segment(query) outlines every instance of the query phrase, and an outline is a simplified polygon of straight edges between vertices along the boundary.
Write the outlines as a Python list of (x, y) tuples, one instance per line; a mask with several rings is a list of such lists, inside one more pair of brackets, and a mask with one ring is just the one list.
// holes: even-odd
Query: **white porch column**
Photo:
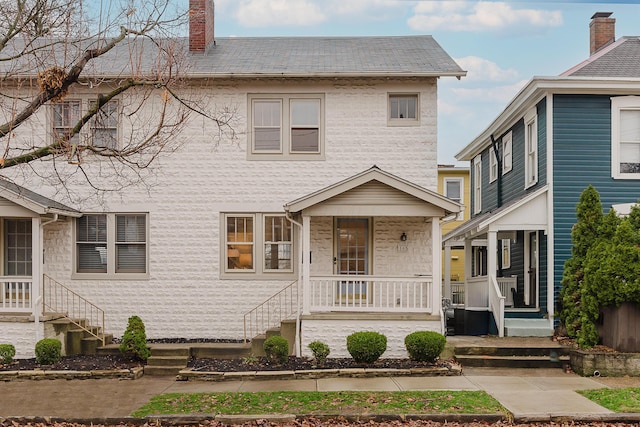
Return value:
[(451, 289), (451, 272), (450, 274), (451, 268), (450, 264), (451, 258), (451, 247), (447, 244), (445, 244), (444, 253), (444, 278), (443, 276), (444, 284), (444, 297), (448, 298), (452, 298)]
[(34, 217), (32, 220), (32, 279), (31, 290), (32, 312), (34, 318), (36, 343), (42, 339), (39, 322), (39, 316), (41, 312), (42, 303), (41, 298), (42, 279), (44, 259), (44, 255), (43, 251), (44, 245), (44, 239), (41, 226), (41, 217)]
[(310, 234), (310, 225), (311, 217), (307, 216), (303, 216), (302, 237), (302, 248), (303, 254), (302, 261), (303, 301), (302, 313), (306, 315), (310, 314), (311, 297), (310, 274), (310, 264), (311, 260), (310, 243), (311, 239)]
[(435, 216), (432, 220), (432, 258), (433, 265), (432, 270), (432, 295), (433, 299), (432, 312), (433, 315), (439, 315), (441, 311), (442, 288), (441, 267), (442, 263), (441, 259), (442, 253), (442, 241), (440, 221)]

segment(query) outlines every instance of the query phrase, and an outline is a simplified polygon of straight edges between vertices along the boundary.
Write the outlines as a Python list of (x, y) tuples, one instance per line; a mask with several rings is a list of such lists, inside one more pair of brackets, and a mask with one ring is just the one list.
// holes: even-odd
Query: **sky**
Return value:
[(550, 0), (472, 1), (439, 0), (433, 1), (394, 0), (215, 0), (215, 37), (304, 36), (330, 36), (431, 35), (468, 74), (464, 78), (444, 77), (438, 81), (438, 163), (468, 166), (466, 162), (456, 162), (455, 155), (485, 129), (525, 84), (534, 76), (556, 76), (589, 57), (589, 23), (594, 12), (613, 12), (612, 18), (616, 18), (616, 38), (623, 36), (640, 36), (640, 0), (600, 1), (554, 1)]

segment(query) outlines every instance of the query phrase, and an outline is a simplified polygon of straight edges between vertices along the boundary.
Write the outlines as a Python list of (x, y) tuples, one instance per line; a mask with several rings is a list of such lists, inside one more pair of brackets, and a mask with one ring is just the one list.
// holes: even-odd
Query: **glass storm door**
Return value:
[[(337, 275), (369, 275), (369, 219), (365, 218), (339, 218), (337, 221), (336, 240), (337, 242), (335, 264)], [(348, 280), (338, 282), (338, 297), (341, 299), (347, 298), (352, 300), (359, 299), (365, 299), (367, 296), (367, 288), (368, 284), (366, 281)]]

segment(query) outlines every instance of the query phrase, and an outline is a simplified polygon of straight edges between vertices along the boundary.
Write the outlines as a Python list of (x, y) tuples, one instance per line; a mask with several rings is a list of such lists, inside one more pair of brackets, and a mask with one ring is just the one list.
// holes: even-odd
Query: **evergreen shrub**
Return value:
[(288, 341), (282, 336), (277, 335), (266, 339), (263, 345), (264, 350), (267, 358), (271, 361), (276, 363), (281, 364), (287, 361), (289, 350)]
[(61, 358), (61, 350), (62, 346), (61, 342), (57, 339), (53, 338), (46, 338), (37, 342), (35, 348), (35, 354), (36, 360), (39, 364), (48, 365), (58, 362)]
[(411, 360), (434, 363), (444, 348), (446, 343), (446, 339), (442, 334), (432, 331), (416, 331), (406, 336), (404, 342), (407, 351)]
[(372, 363), (379, 359), (382, 354), (387, 350), (387, 340), (386, 336), (378, 332), (366, 331), (360, 331), (347, 336), (347, 349), (354, 360), (359, 363)]
[(15, 348), (12, 344), (0, 344), (0, 362), (3, 364), (8, 364), (12, 363), (16, 353)]
[(330, 349), (328, 345), (323, 342), (319, 341), (312, 341), (308, 346), (311, 351), (312, 351), (314, 358), (316, 362), (319, 366), (323, 366), (325, 363), (327, 358), (330, 353)]
[(129, 317), (127, 326), (122, 339), (119, 349), (121, 353), (130, 353), (141, 360), (146, 361), (150, 355), (150, 350), (147, 346), (146, 341), (146, 335), (145, 326), (140, 317), (136, 315)]

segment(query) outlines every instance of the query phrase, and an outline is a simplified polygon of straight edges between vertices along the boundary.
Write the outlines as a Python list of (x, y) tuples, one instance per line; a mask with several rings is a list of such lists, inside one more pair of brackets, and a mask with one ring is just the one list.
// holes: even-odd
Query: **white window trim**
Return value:
[(474, 214), (480, 213), (482, 209), (482, 163), (481, 154), (474, 158), (473, 163), (473, 183), (474, 191), (473, 210)]
[[(264, 229), (264, 218), (270, 216), (285, 216), (285, 213), (271, 212), (228, 212), (220, 214), (220, 279), (227, 279), (256, 280), (295, 280), (297, 267), (297, 256), (295, 227), (291, 223), (291, 258), (292, 268), (289, 270), (269, 270), (265, 269), (264, 264), (265, 260), (264, 253), (265, 234)], [(253, 269), (249, 270), (233, 270), (227, 268), (227, 233), (226, 226), (228, 217), (252, 217), (254, 226), (253, 231), (254, 238), (253, 241)]]
[[(387, 126), (419, 126), (420, 124), (421, 111), (420, 104), (420, 93), (395, 92), (391, 92), (387, 94)], [(391, 118), (391, 99), (394, 97), (402, 97), (400, 96), (411, 97), (416, 97), (416, 118)]]
[[(458, 202), (461, 204), (464, 204), (464, 177), (445, 177), (443, 183), (444, 189), (443, 187), (445, 197), (451, 198), (447, 193), (447, 184), (450, 182), (459, 182), (460, 188), (460, 197)], [(464, 210), (463, 210), (456, 215), (456, 220), (464, 220)], [(451, 199), (454, 200), (456, 199)]]
[[(87, 215), (106, 215), (107, 225), (107, 273), (82, 273), (77, 271), (78, 267), (77, 262), (77, 228), (75, 220), (73, 223), (73, 266), (72, 279), (111, 280), (145, 280), (150, 278), (150, 264), (149, 255), (150, 239), (149, 230), (149, 212), (119, 212), (104, 213), (106, 212), (88, 212)], [(145, 247), (146, 252), (145, 257), (146, 264), (145, 269), (146, 273), (118, 273), (115, 271), (116, 265), (116, 216), (121, 215), (145, 215), (145, 234), (146, 238)]]
[[(502, 141), (502, 175), (504, 175), (512, 170), (513, 166), (513, 150), (512, 135), (511, 131), (503, 136)], [(509, 155), (509, 161), (507, 164), (506, 157), (507, 152)]]
[[(322, 93), (302, 93), (298, 94), (280, 93), (267, 94), (263, 93), (259, 94), (248, 94), (247, 111), (247, 159), (252, 160), (325, 160), (325, 131), (326, 127), (325, 118), (325, 95)], [(291, 100), (318, 100), (320, 105), (319, 118), (319, 152), (300, 152), (292, 151), (291, 144)], [(254, 111), (253, 106), (256, 101), (279, 101), (281, 105), (280, 117), (281, 123), (281, 146), (279, 151), (259, 151), (254, 149), (253, 130), (253, 119)]]
[(640, 173), (621, 173), (620, 170), (620, 116), (621, 110), (640, 110), (640, 96), (620, 96), (620, 97), (611, 97), (611, 163), (611, 170), (612, 178), (617, 179), (640, 179)]
[(498, 167), (497, 156), (495, 155), (495, 151), (493, 146), (492, 144), (489, 148), (489, 175), (490, 173), (489, 182), (491, 183), (496, 181), (498, 176)]
[[(502, 239), (501, 242), (501, 265), (502, 269), (509, 269), (511, 266), (511, 243), (510, 239)], [(504, 256), (505, 250), (508, 254), (508, 262), (505, 262), (505, 258)]]
[[(524, 118), (524, 129), (525, 171), (525, 189), (529, 188), (537, 184), (539, 172), (538, 159), (538, 137), (537, 114), (536, 107), (532, 107), (527, 113)], [(529, 149), (530, 143), (528, 130), (530, 126), (534, 129), (533, 135), (535, 139), (534, 143), (532, 146), (533, 150), (530, 154)], [(533, 157), (534, 168), (533, 172), (529, 170), (529, 161), (530, 157)]]
[[(72, 97), (66, 98), (60, 102), (71, 101), (80, 101), (80, 119), (85, 115), (94, 102), (97, 102), (99, 93), (92, 93), (84, 95), (75, 95)], [(82, 128), (76, 136), (79, 140), (79, 144), (86, 145), (91, 145), (93, 142), (93, 130), (96, 129), (95, 124), (96, 116), (93, 116)], [(112, 101), (117, 103), (116, 112), (117, 125), (116, 126), (116, 148), (120, 148), (122, 143), (122, 108), (120, 100), (116, 97)], [(54, 109), (56, 104), (50, 103), (49, 106), (47, 116), (48, 123), (47, 130), (51, 144), (55, 142), (54, 130)]]

